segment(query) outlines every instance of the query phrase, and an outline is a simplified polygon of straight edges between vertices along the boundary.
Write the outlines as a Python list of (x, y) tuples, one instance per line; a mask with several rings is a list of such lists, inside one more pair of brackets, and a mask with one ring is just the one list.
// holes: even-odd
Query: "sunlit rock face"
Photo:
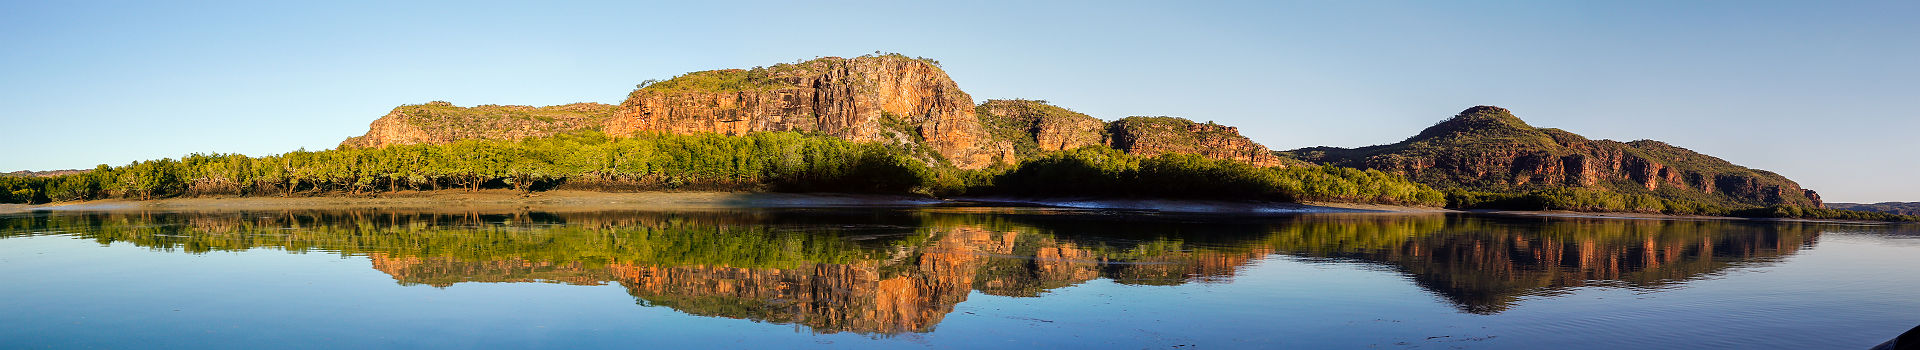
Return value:
[[(992, 141), (974, 111), (974, 102), (938, 66), (924, 60), (892, 55), (846, 58), (831, 57), (750, 70), (695, 72), (634, 91), (621, 105), (619, 114), (606, 124), (605, 131), (618, 136), (644, 132), (743, 134), (768, 131), (793, 131), (823, 134), (861, 142), (882, 142), (900, 145), (924, 145), (958, 167), (975, 170), (999, 162), (1014, 162), (1012, 145)], [(696, 84), (704, 79), (726, 80), (727, 84)]]

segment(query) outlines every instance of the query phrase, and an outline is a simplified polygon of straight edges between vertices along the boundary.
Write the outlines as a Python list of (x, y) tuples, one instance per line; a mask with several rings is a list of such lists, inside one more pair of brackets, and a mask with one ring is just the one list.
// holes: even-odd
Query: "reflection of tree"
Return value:
[(1418, 284), (1446, 298), (1468, 313), (1498, 313), (1520, 298), (1592, 284), (1657, 287), (1698, 278), (1742, 263), (1771, 260), (1813, 243), (1820, 225), (1792, 223), (1756, 224), (1721, 221), (1523, 219), (1436, 215), (1340, 215), (1263, 218), (1041, 215), (938, 210), (890, 211), (773, 210), (737, 212), (512, 213), (499, 215), (368, 212), (277, 212), (273, 213), (45, 215), (0, 219), (0, 235), (62, 232), (103, 242), (126, 242), (163, 251), (199, 252), (267, 248), (363, 255), (402, 284), (444, 286), (462, 282), (535, 282), (621, 285), (643, 305), (668, 307), (691, 314), (795, 324), (820, 332), (900, 333), (929, 331), (972, 292), (1029, 298), (1098, 278), (1139, 286), (1228, 281), (1245, 264), (1275, 254), (1377, 263), (1405, 272)]

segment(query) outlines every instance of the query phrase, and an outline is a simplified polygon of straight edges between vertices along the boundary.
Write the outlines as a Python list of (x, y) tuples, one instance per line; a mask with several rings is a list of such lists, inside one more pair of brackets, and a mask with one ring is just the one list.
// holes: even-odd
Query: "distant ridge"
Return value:
[(1902, 215), (1920, 215), (1920, 202), (1883, 202), (1870, 204), (1856, 203), (1827, 203), (1829, 208), (1845, 210), (1864, 211), (1878, 212)]
[(1439, 188), (1505, 192), (1567, 187), (1595, 189), (1623, 193), (1644, 193), (1672, 199), (1683, 199), (1724, 204), (1822, 206), (1819, 195), (1784, 177), (1768, 171), (1742, 167), (1727, 161), (1657, 141), (1643, 140), (1628, 142), (1589, 139), (1564, 130), (1532, 127), (1504, 108), (1476, 105), (1399, 143), (1357, 148), (1312, 147), (1290, 151), (1290, 155), (1312, 162), (1393, 172)]
[(0, 176), (33, 177), (50, 177), (83, 173), (87, 172), (90, 170), (74, 169), (68, 169), (64, 170), (36, 171), (23, 170), (4, 173), (0, 173)]

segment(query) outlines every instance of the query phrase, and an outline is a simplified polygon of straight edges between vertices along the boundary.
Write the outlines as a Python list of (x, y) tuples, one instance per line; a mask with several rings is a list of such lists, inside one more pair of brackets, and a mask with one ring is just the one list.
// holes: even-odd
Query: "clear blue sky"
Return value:
[(566, 3), (250, 2), (163, 4), (153, 2), (5, 1), (0, 6), (0, 101), (6, 108), (0, 171), (65, 169), (214, 151), (256, 155), (332, 147), (396, 105), (442, 100), (460, 105), (501, 104), (549, 105), (585, 101), (617, 103), (636, 83), (689, 71), (766, 65), (820, 56), (853, 56), (878, 50), (936, 58), (974, 98), (1039, 98), (1108, 120), (1131, 115), (1169, 115), (1239, 126), (1243, 133), (1277, 150), (1320, 145), (1351, 147), (1395, 142), (1468, 106), (1487, 104), (1507, 107), (1535, 126), (1556, 127), (1596, 138), (1662, 140), (1745, 165), (1780, 172), (1835, 201), (1919, 201), (1920, 82), (1920, 2), (1626, 1), (1347, 1), (1219, 3), (1190, 7), (1175, 2), (782, 2)]

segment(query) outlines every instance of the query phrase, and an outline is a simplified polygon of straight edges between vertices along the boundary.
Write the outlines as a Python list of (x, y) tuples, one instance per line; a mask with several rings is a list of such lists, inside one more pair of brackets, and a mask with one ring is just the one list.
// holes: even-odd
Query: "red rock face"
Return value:
[(734, 135), (768, 131), (812, 132), (858, 141), (911, 145), (924, 141), (924, 145), (960, 168), (975, 169), (1014, 159), (1012, 145), (990, 142), (986, 131), (973, 113), (973, 101), (937, 67), (921, 60), (895, 56), (847, 58), (826, 58), (767, 70), (770, 76), (762, 87), (729, 91), (642, 88), (632, 93), (616, 117), (608, 121), (604, 130), (613, 135), (629, 135), (639, 132), (695, 133), (706, 132)]

